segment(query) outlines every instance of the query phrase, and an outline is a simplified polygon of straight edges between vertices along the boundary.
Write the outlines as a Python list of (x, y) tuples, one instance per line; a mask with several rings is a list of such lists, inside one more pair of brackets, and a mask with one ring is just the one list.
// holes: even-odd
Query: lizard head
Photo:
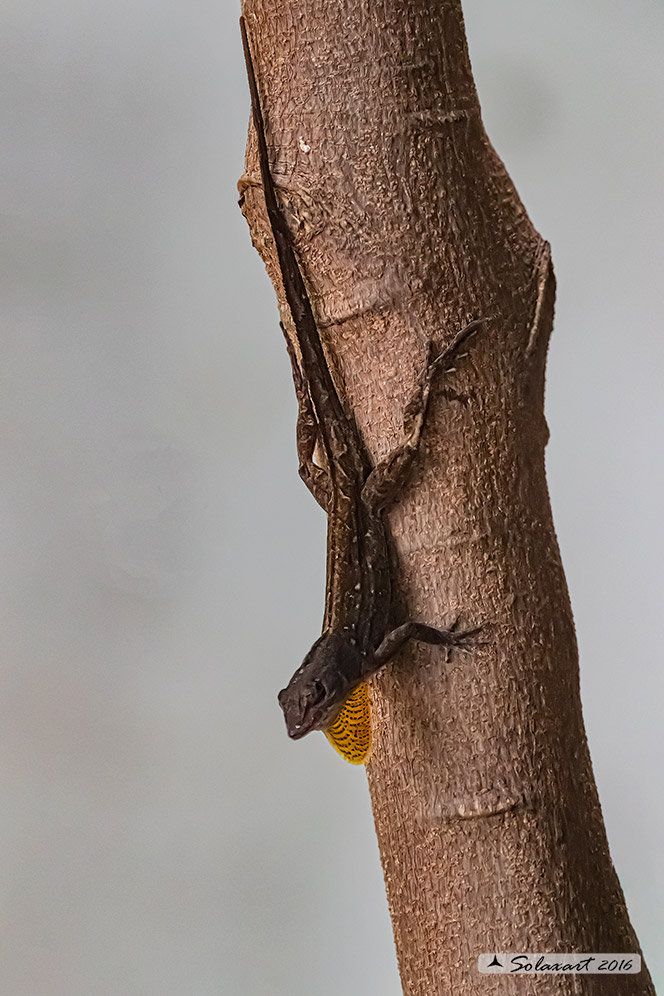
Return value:
[(299, 739), (313, 730), (325, 730), (332, 725), (348, 696), (362, 682), (363, 658), (359, 650), (345, 638), (331, 633), (324, 633), (313, 646), (285, 689), (279, 693), (278, 700), (284, 713), (288, 734), (293, 739)]

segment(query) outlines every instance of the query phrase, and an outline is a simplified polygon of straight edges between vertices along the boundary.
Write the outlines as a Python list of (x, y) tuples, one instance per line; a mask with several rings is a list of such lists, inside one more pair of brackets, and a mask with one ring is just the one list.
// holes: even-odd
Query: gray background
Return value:
[[(186, 0), (5, 0), (0, 58), (4, 107), (2, 193), (3, 247), (1, 597), (3, 662), (0, 704), (1, 996), (256, 996), (400, 993), (364, 774), (343, 764), (321, 737), (288, 743), (274, 696), (319, 631), (323, 597), (324, 518), (296, 476), (293, 393), (273, 295), (235, 202), (249, 111), (234, 2)], [(469, 41), (487, 125), (537, 226), (552, 242), (559, 280), (558, 310), (548, 372), (549, 479), (580, 639), (585, 716), (612, 849), (633, 919), (656, 977), (664, 980), (661, 745), (662, 477), (662, 175), (664, 10), (655, 0), (466, 0)]]

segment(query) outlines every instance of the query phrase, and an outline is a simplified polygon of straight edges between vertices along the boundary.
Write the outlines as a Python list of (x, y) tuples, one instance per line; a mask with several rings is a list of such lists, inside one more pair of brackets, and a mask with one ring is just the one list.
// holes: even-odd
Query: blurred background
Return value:
[[(239, 5), (225, 0), (60, 0), (4, 0), (0, 45), (3, 123), (0, 582), (3, 666), (0, 687), (0, 992), (5, 996), (360, 996), (401, 994), (364, 773), (345, 765), (319, 736), (289, 743), (275, 696), (319, 631), (323, 600), (325, 518), (296, 476), (295, 403), (273, 293), (236, 204), (248, 119), (248, 97), (237, 23)], [(557, 316), (548, 365), (549, 482), (580, 640), (585, 718), (611, 846), (632, 918), (656, 981), (664, 983), (662, 700), (664, 342), (662, 328), (664, 93), (664, 7), (654, 0), (465, 0), (469, 43), (487, 127), (538, 229), (552, 242), (559, 283)]]

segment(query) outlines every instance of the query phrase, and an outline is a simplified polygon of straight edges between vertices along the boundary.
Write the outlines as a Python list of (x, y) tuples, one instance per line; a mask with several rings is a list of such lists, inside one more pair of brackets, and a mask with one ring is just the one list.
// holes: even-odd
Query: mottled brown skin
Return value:
[[(469, 648), (476, 631), (441, 630), (412, 621), (391, 629), (392, 603), (388, 540), (382, 511), (397, 498), (417, 454), (434, 375), (459, 355), (459, 348), (483, 324), (477, 319), (458, 332), (446, 348), (439, 352), (430, 344), (429, 358), (404, 413), (405, 441), (374, 468), (352, 417), (345, 412), (330, 373), (304, 279), (294, 251), (290, 232), (278, 203), (270, 169), (261, 108), (244, 18), (240, 21), (251, 96), (253, 120), (258, 140), (259, 162), (268, 218), (275, 242), (286, 296), (301, 357), (300, 363), (286, 335), (299, 406), (298, 443), (301, 476), (328, 515), (326, 606), (322, 633), (279, 696), (289, 736), (297, 740), (312, 731), (329, 729), (351, 691), (385, 665), (409, 639), (450, 647)], [(312, 457), (317, 442), (323, 451), (325, 468), (317, 467)]]

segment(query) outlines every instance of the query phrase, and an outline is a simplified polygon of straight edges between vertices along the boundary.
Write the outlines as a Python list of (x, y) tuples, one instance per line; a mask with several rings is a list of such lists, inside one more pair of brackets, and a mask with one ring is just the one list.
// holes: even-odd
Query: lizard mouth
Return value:
[(299, 722), (287, 722), (287, 728), (288, 736), (294, 740), (299, 740), (313, 730), (319, 728), (319, 724), (323, 717), (323, 711), (317, 710), (304, 717), (297, 717)]

